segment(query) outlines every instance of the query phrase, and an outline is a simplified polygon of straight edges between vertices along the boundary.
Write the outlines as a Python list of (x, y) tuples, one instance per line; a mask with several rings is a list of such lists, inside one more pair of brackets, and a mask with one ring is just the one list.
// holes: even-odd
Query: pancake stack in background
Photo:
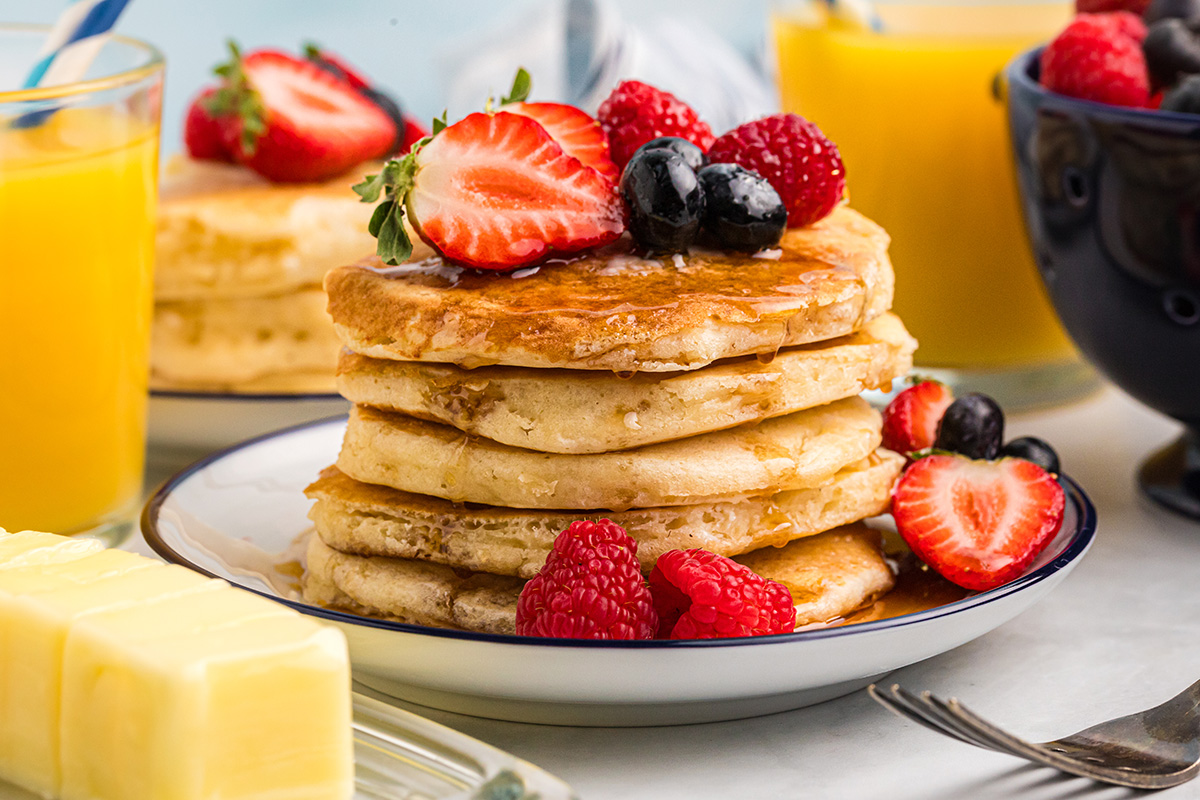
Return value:
[(333, 392), (333, 374), (340, 345), (325, 313), (326, 299), (320, 283), (327, 269), (350, 262), (374, 250), (374, 240), (365, 229), (371, 212), (348, 188), (361, 177), (361, 169), (321, 184), (272, 184), (249, 170), (234, 165), (175, 156), (164, 170), (156, 240), (155, 309), (152, 338), (151, 382), (155, 389), (224, 392)]
[(308, 601), (348, 611), (422, 624), (485, 632), (513, 632), (519, 589), (542, 566), (557, 534), (577, 519), (611, 518), (635, 538), (644, 571), (666, 550), (698, 547), (731, 557), (791, 589), (799, 624), (827, 621), (864, 605), (890, 588), (894, 579), (881, 554), (878, 535), (858, 521), (886, 510), (903, 458), (880, 448), (880, 417), (859, 395), (906, 373), (916, 344), (889, 310), (894, 285), (884, 231), (845, 206), (817, 224), (787, 230), (778, 250), (755, 257), (702, 251), (658, 258), (637, 257), (626, 239), (574, 260), (500, 275), (469, 272), (432, 257), (387, 269), (377, 259), (333, 270), (326, 278), (330, 314), (345, 348), (338, 366), (338, 388), (354, 405), (339, 458), (308, 490), (317, 534), (310, 541), (304, 591)]

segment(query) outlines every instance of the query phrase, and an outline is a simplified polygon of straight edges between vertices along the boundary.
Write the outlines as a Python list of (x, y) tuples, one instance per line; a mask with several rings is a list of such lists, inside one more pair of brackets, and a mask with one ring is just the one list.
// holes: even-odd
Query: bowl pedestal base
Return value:
[(1189, 427), (1177, 440), (1150, 456), (1140, 467), (1138, 476), (1139, 484), (1143, 492), (1156, 503), (1174, 512), (1196, 520), (1200, 520), (1200, 431)]

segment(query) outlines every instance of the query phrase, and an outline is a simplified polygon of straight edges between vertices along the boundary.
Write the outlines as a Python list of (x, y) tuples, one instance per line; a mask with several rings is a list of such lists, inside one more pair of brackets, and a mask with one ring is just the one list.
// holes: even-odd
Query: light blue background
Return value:
[[(150, 41), (165, 52), (168, 62), (163, 138), (164, 152), (179, 150), (181, 117), (191, 96), (209, 79), (212, 66), (224, 59), (224, 41), (232, 36), (245, 47), (274, 46), (294, 51), (303, 41), (314, 40), (341, 54), (401, 99), (405, 107), (426, 121), (444, 108), (444, 88), (436, 56), (463, 39), (476, 37), (527, 11), (537, 0), (132, 0), (117, 27), (120, 32)], [(633, 24), (664, 14), (681, 14), (710, 27), (748, 55), (761, 48), (766, 21), (766, 0), (613, 0), (624, 16)], [(0, 21), (51, 23), (66, 4), (58, 0), (0, 0)]]

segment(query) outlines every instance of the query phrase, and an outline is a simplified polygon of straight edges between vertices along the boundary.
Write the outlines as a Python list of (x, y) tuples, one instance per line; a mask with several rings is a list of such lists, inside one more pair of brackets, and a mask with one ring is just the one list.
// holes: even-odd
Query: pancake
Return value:
[(789, 589), (796, 607), (798, 625), (826, 622), (842, 617), (891, 590), (895, 584), (895, 576), (881, 555), (881, 534), (860, 523), (814, 537), (792, 541), (783, 548), (768, 548), (737, 556), (735, 560), (759, 574), (781, 583)]
[(306, 602), (359, 615), (379, 617), (406, 623), (489, 633), (514, 633), (516, 603), (525, 581), (516, 577), (463, 572), (441, 565), (409, 560), (343, 554), (324, 545), (316, 535), (310, 537), (303, 580), (303, 595)]
[(855, 397), (747, 426), (611, 453), (572, 455), (538, 453), (470, 436), (454, 428), (358, 405), (352, 410), (337, 465), (342, 472), (360, 481), (455, 501), (528, 509), (596, 509), (619, 510), (723, 501), (788, 490), (811, 488), (827, 483), (840, 469), (864, 459), (880, 445), (880, 416), (863, 399)]
[(903, 457), (881, 449), (869, 457), (838, 472), (829, 483), (818, 488), (785, 492), (722, 503), (632, 509), (622, 512), (585, 512), (543, 511), (460, 504), (356, 481), (330, 466), (305, 492), (315, 502), (310, 515), (322, 540), (333, 549), (346, 553), (414, 559), (475, 571), (530, 578), (541, 568), (557, 535), (576, 520), (607, 517), (623, 527), (638, 543), (643, 569), (648, 571), (662, 553), (672, 549), (702, 548), (722, 555), (731, 556), (811, 535), (886, 511), (893, 485), (903, 465)]
[(337, 392), (333, 375), (326, 370), (266, 374), (247, 381), (208, 381), (204, 382), (170, 381), (152, 373), (150, 377), (150, 388), (157, 391), (209, 393), (310, 395), (314, 394), (335, 396)]
[(851, 335), (821, 343), (784, 349), (766, 364), (752, 356), (728, 360), (692, 371), (673, 373), (641, 373), (625, 379), (604, 371), (485, 367), (467, 371), (450, 365), (375, 359), (344, 350), (338, 363), (338, 391), (351, 401), (451, 425), (460, 430), (509, 445), (544, 452), (581, 454), (627, 449), (723, 429), (810, 408), (883, 386), (910, 370), (916, 343), (896, 316), (886, 313)]
[[(514, 634), (517, 598), (524, 583), (520, 578), (457, 571), (445, 566), (398, 558), (368, 557), (339, 553), (313, 535), (309, 543), (303, 591), (306, 602), (353, 613), (412, 623), (486, 633)], [(781, 548), (770, 548), (754, 553), (755, 572), (787, 585), (797, 603), (797, 625), (833, 620), (848, 614), (891, 588), (891, 573), (879, 547), (879, 533), (859, 523), (800, 540)]]
[(246, 168), (209, 161), (199, 162), (177, 155), (168, 162), (163, 174), (156, 235), (155, 294), (158, 300), (186, 300), (240, 297), (279, 293), (320, 282), (329, 268), (354, 261), (375, 251), (375, 241), (366, 230), (373, 208), (363, 202), (349, 189), (372, 167), (366, 164), (337, 179), (318, 184), (272, 184)]
[(162, 302), (155, 305), (150, 367), (156, 387), (226, 387), (266, 380), (274, 376), (303, 373), (324, 373), (326, 391), (332, 382), (340, 347), (325, 311), (324, 291), (314, 286), (281, 295), (205, 301)]
[(721, 359), (764, 352), (848, 335), (887, 310), (892, 301), (893, 275), (887, 255), (888, 236), (878, 225), (844, 206), (814, 225), (786, 231), (775, 259), (708, 251), (657, 258), (635, 257), (629, 236), (592, 253), (545, 266), (501, 275), (461, 269), (433, 257), (384, 270), (377, 257), (331, 271), (326, 278), (330, 312), (341, 340), (354, 352), (380, 359), (455, 363), (468, 368), (497, 364), (528, 367), (645, 372), (694, 370)]

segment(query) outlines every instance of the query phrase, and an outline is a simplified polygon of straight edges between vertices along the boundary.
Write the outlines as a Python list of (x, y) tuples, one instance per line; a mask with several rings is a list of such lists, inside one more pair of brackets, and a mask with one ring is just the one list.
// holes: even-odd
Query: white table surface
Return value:
[[(1200, 526), (1171, 515), (1138, 496), (1134, 470), (1146, 455), (1175, 437), (1179, 426), (1111, 388), (1069, 406), (1010, 418), (1008, 436), (1037, 435), (1056, 445), (1066, 471), (1084, 487), (1098, 507), (1099, 531), (1092, 550), (1066, 581), (1038, 606), (986, 636), (943, 655), (896, 672), (889, 678), (909, 688), (958, 697), (984, 716), (1034, 740), (1053, 739), (1099, 721), (1158, 704), (1200, 678)], [(404, 706), (540, 765), (570, 783), (583, 799), (797, 798), (930, 800), (1010, 798), (1111, 800), (1145, 795), (1116, 787), (1105, 787), (964, 745), (897, 718), (860, 692), (818, 706), (749, 720), (668, 728), (588, 729), (505, 723)], [(1167, 798), (1200, 798), (1200, 781), (1154, 795)], [(149, 553), (137, 538), (125, 546)]]

